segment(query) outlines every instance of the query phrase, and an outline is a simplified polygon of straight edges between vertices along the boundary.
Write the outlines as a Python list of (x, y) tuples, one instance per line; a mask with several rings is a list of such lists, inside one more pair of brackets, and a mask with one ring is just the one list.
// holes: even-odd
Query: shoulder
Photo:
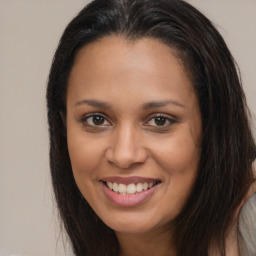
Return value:
[(238, 220), (238, 238), (240, 255), (243, 256), (251, 256), (256, 255), (256, 196), (255, 183), (254, 183), (249, 197), (247, 199), (240, 211), (239, 217)]

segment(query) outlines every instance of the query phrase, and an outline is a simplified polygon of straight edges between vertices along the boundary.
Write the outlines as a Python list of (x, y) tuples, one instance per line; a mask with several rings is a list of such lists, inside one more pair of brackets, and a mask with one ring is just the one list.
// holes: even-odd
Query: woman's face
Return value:
[(202, 135), (201, 118), (198, 101), (190, 80), (183, 66), (175, 54), (174, 50), (157, 40), (146, 38), (131, 42), (116, 36), (109, 36), (83, 47), (77, 55), (68, 81), (67, 100), (67, 134), (68, 146), (74, 177), (78, 187), (85, 198), (99, 217), (111, 228), (117, 232), (132, 233), (142, 233), (157, 230), (164, 230), (181, 211), (190, 193), (197, 175), (198, 165), (201, 153), (201, 139)]

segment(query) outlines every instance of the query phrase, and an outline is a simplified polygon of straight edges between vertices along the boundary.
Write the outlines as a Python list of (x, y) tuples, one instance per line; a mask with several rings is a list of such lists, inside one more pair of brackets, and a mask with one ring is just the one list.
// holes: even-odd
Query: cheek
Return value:
[(101, 160), (101, 154), (99, 151), (100, 145), (97, 143), (90, 143), (90, 139), (84, 138), (84, 132), (80, 133), (70, 133), (68, 136), (68, 147), (71, 163), (74, 178), (78, 188), (81, 193), (91, 206), (93, 206), (95, 201), (97, 197), (95, 193), (95, 184), (98, 184), (98, 179), (97, 170), (99, 167)]
[(83, 181), (84, 182), (88, 181), (88, 176), (92, 179), (97, 179), (96, 170), (101, 161), (102, 157), (102, 151), (98, 150), (101, 149), (101, 145), (100, 141), (92, 141), (85, 136), (83, 131), (81, 132), (74, 132), (73, 133), (71, 129), (68, 133), (68, 147), (72, 168), (75, 179), (79, 182)]
[(168, 139), (161, 143), (161, 147), (155, 151), (156, 158), (159, 164), (168, 172), (172, 175), (185, 175), (191, 172), (196, 172), (197, 170), (201, 152), (201, 148), (197, 146), (194, 142), (193, 138), (186, 136), (175, 136)]
[(201, 154), (201, 149), (198, 143), (194, 143), (196, 139), (187, 132), (183, 132), (181, 133), (176, 133), (177, 136), (170, 138), (161, 143), (161, 150), (156, 151), (155, 157), (163, 172), (165, 176), (165, 181), (167, 186), (165, 186), (165, 192), (167, 196), (169, 202), (174, 202), (170, 207), (175, 206), (173, 210), (177, 215), (183, 207), (192, 189), (197, 176), (199, 163)]

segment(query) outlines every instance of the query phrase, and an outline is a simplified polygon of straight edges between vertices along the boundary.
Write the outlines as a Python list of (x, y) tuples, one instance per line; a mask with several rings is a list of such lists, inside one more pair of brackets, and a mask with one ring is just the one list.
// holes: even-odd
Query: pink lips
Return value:
[[(102, 185), (103, 191), (106, 196), (110, 201), (116, 205), (123, 207), (131, 207), (139, 205), (145, 202), (146, 201), (154, 194), (158, 187), (158, 185), (156, 185), (149, 189), (144, 191), (126, 195), (120, 194), (113, 191), (109, 188), (102, 182)], [(115, 182), (120, 184), (121, 183), (126, 185), (128, 184), (135, 183), (135, 184), (140, 182), (142, 183), (146, 182), (148, 183), (158, 181), (157, 179), (148, 178), (144, 178), (135, 176), (133, 177), (129, 177), (125, 178), (121, 177), (112, 177), (102, 178), (101, 181), (114, 183)]]

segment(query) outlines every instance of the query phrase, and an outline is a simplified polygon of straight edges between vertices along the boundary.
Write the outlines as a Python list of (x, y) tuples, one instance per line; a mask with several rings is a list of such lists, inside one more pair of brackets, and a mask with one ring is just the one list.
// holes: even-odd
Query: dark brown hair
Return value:
[(223, 39), (208, 19), (196, 9), (184, 1), (177, 0), (95, 0), (83, 9), (70, 23), (64, 31), (54, 57), (50, 72), (47, 91), (48, 116), (50, 139), (50, 162), (52, 182), (60, 215), (72, 244), (75, 255), (80, 256), (113, 256), (118, 255), (119, 247), (115, 233), (98, 218), (79, 191), (73, 177), (67, 145), (66, 134), (60, 113), (66, 114), (65, 98), (66, 94), (67, 81), (76, 54), (81, 47), (102, 37), (114, 34), (122, 36), (130, 40), (135, 40), (145, 37), (155, 38), (177, 50), (181, 59), (190, 75), (199, 100), (203, 123), (202, 153), (198, 175), (192, 192), (188, 199), (184, 208), (174, 221), (176, 242), (178, 255), (183, 256), (192, 255), (203, 256), (208, 255), (209, 250), (214, 242), (221, 255), (225, 255), (224, 241), (231, 219), (232, 215), (246, 193), (253, 180), (252, 165), (256, 155), (256, 150), (248, 120), (248, 112), (236, 65)]

